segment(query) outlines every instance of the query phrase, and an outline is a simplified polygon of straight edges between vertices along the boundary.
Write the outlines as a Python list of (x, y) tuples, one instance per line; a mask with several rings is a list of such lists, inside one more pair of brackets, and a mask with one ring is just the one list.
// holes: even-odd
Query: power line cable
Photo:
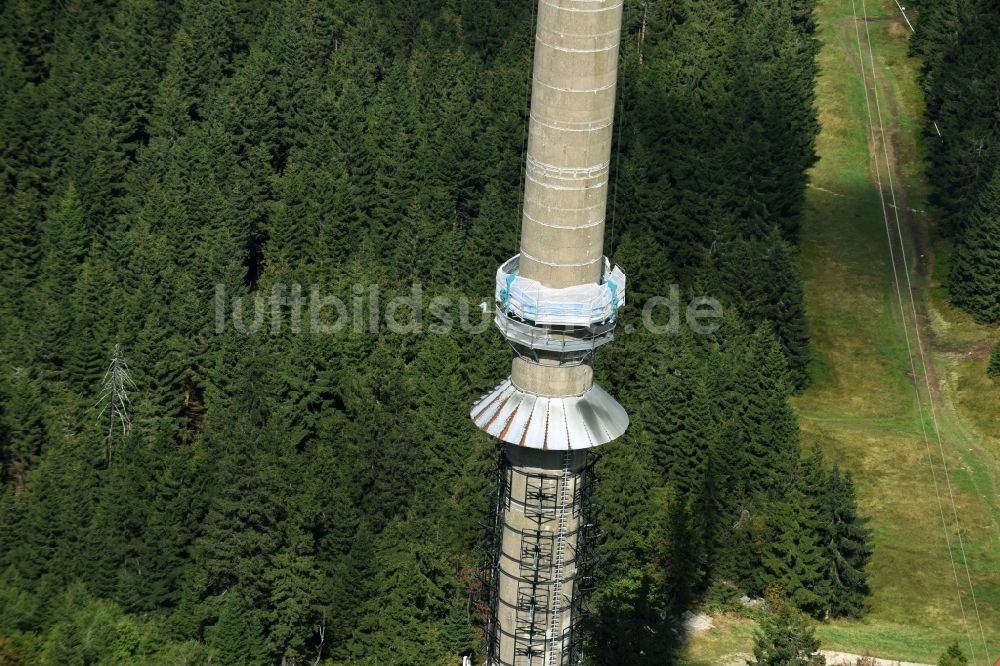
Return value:
[(867, 0), (861, 0), (865, 23), (873, 80), (873, 92), (878, 117), (883, 150), (886, 162), (890, 193), (892, 199), (895, 222), (914, 325), (914, 330), (927, 392), (930, 412), (944, 472), (945, 479), (957, 532), (957, 538), (962, 556), (968, 584), (987, 660), (990, 653), (981, 618), (973, 585), (952, 485), (936, 411), (933, 401), (933, 394), (929, 377), (928, 362), (921, 336), (918, 316), (906, 252), (891, 170), (886, 137), (875, 77), (875, 62), (867, 11)]
[(531, 17), (528, 25), (529, 59), (528, 75), (525, 85), (524, 99), (523, 106), (525, 119), (522, 125), (521, 153), (520, 160), (517, 216), (519, 224), (522, 220), (524, 203), (524, 193), (527, 165), (526, 156), (530, 122), (531, 122), (530, 105), (532, 85), (534, 78), (534, 52), (536, 37), (536, 24), (537, 7), (536, 0), (529, 0), (531, 4)]
[(912, 33), (915, 33), (915, 29), (906, 14), (905, 9), (900, 3), (899, 0), (895, 0), (895, 2)]
[[(620, 101), (617, 121), (618, 125), (618, 137), (616, 145), (614, 188), (612, 199), (611, 230), (609, 248), (609, 256), (614, 253), (614, 246), (618, 192), (621, 169), (621, 147), (624, 128), (625, 104), (625, 82), (627, 70), (626, 58), (620, 58), (620, 64), (621, 72), (618, 78), (617, 93)], [(630, 7), (627, 0), (623, 0), (624, 11), (623, 30), (627, 29), (630, 24), (628, 20)], [(636, 49), (641, 49), (641, 43)], [(618, 43), (621, 44), (621, 38)]]
[[(894, 0), (896, 5), (899, 9), (902, 16), (907, 25), (911, 31), (911, 33), (915, 34), (915, 28), (907, 15), (905, 9), (898, 0)], [(932, 120), (933, 125), (939, 138), (942, 136), (940, 129), (936, 121)]]
[[(973, 645), (963, 600), (956, 562), (953, 555), (936, 472), (934, 468), (929, 436), (922, 415), (922, 403), (918, 386), (914, 384), (915, 397), (924, 441), (936, 499), (942, 523), (942, 529), (956, 585), (956, 592), (965, 631), (971, 650)], [(902, 290), (896, 262), (894, 245), (892, 240), (877, 151), (872, 156), (877, 186), (888, 243), (894, 283), (899, 305), (905, 342), (912, 373), (916, 380), (917, 374), (909, 333), (906, 323), (906, 311), (902, 299)], [(856, 0), (852, 0), (852, 6), (860, 64), (860, 69), (866, 100), (866, 114), (874, 151), (877, 144), (877, 140), (869, 93), (868, 79), (865, 69), (865, 57), (861, 40)], [(873, 87), (878, 85), (873, 80)], [(891, 168), (887, 162), (887, 169)]]

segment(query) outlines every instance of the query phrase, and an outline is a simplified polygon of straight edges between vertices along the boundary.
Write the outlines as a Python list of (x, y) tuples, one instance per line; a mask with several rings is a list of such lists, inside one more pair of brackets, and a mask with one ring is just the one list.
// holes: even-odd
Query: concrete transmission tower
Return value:
[(579, 626), (582, 599), (589, 587), (589, 545), (595, 535), (587, 494), (591, 477), (587, 451), (623, 435), (629, 423), (625, 410), (593, 380), (593, 360), (596, 349), (612, 340), (618, 308), (625, 304), (625, 275), (603, 256), (623, 0), (539, 0), (520, 251), (497, 270), (495, 322), (515, 353), (510, 377), (476, 403), (470, 415), (481, 429), (504, 442), (492, 543), (492, 565), (487, 575), (491, 601), (488, 634), (489, 666), (568, 666), (582, 663)]

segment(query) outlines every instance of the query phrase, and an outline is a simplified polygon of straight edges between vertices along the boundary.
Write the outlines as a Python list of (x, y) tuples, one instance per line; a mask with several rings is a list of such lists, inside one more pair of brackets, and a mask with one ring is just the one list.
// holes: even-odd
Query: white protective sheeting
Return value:
[(618, 309), (625, 305), (626, 277), (618, 265), (611, 269), (608, 259), (604, 258), (603, 278), (601, 284), (585, 284), (557, 289), (549, 288), (536, 281), (518, 276), (520, 254), (500, 266), (496, 275), (496, 300), (504, 312), (539, 325), (553, 325), (586, 326), (616, 320)]
[(471, 416), (478, 427), (485, 432), (512, 445), (543, 450), (576, 450), (594, 447), (610, 442), (624, 434), (629, 424), (629, 418), (623, 407), (599, 385), (594, 385), (583, 395), (566, 397), (549, 397), (532, 394), (519, 389), (508, 379), (478, 401), (471, 410)]

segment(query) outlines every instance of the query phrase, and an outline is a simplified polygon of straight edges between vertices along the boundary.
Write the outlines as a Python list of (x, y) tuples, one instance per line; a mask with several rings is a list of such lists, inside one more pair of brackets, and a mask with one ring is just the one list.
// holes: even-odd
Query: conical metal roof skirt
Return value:
[(509, 444), (528, 448), (557, 451), (586, 449), (605, 444), (621, 436), (629, 427), (629, 418), (624, 408), (609, 394), (597, 384), (582, 395), (565, 397), (547, 397), (526, 392), (518, 388), (508, 379), (478, 401), (471, 410), (471, 417), (481, 430)]

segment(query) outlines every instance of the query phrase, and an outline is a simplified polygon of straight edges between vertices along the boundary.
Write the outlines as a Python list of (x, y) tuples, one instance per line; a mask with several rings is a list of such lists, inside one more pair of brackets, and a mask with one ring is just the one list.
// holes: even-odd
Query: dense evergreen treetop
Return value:
[(1000, 323), (1000, 168), (983, 188), (975, 205), (971, 210), (967, 224), (953, 256), (950, 283), (952, 301), (971, 312), (978, 320), (991, 323)]
[(922, 79), (928, 111), (929, 179), (934, 189), (932, 200), (940, 211), (941, 230), (955, 241), (955, 256), (948, 282), (953, 302), (981, 321), (1000, 322), (1000, 272), (996, 250), (997, 186), (996, 181), (1000, 159), (1000, 51), (996, 37), (1000, 24), (1000, 13), (992, 0), (944, 0), (939, 2), (920, 2), (912, 50), (923, 59)]
[(772, 600), (775, 607), (764, 618), (754, 640), (754, 661), (748, 662), (748, 666), (822, 666), (825, 662), (825, 658), (818, 654), (820, 643), (806, 617), (797, 612), (794, 608), (779, 600)]
[[(468, 421), (468, 406), (509, 369), (509, 354), (494, 331), (437, 333), (429, 327), (432, 297), (468, 298), (475, 321), (498, 264), (516, 252), (534, 9), (530, 0), (62, 1), (4, 3), (0, 21), (0, 465), (0, 647), (24, 663), (265, 663), (452, 664), (480, 638), (473, 628), (482, 610), (475, 577), (496, 447)], [(589, 652), (594, 664), (672, 660), (675, 618), (711, 585), (722, 582), (754, 595), (774, 588), (814, 615), (862, 613), (870, 544), (848, 477), (801, 453), (790, 394), (808, 383), (809, 344), (795, 244), (817, 127), (813, 99), (816, 48), (811, 1), (656, 0), (627, 6), (621, 70), (621, 98), (607, 253), (628, 272), (634, 306), (623, 311), (618, 342), (598, 358), (597, 373), (629, 409), (634, 425), (599, 461), (603, 531)], [(363, 318), (418, 282), (426, 321), (409, 334), (369, 325), (320, 328), (313, 323), (312, 285)], [(131, 430), (117, 432), (111, 464), (105, 456), (106, 423), (94, 408), (116, 339), (132, 371)], [(668, 294), (678, 286), (681, 330), (664, 336), (642, 326), (642, 300)], [(686, 299), (706, 295), (720, 300), (727, 316), (714, 333), (696, 335), (683, 324)], [(317, 322), (330, 324), (336, 309), (326, 305)]]
[(938, 666), (964, 666), (968, 663), (968, 659), (964, 654), (957, 640), (949, 646), (947, 650), (943, 653), (938, 662)]

